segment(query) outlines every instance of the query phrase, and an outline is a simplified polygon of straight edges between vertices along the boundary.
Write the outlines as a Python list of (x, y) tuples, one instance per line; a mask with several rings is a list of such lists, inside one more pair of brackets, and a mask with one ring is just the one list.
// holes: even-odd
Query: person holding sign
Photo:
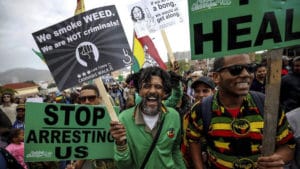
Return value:
[(115, 140), (115, 152), (114, 159), (118, 168), (143, 169), (152, 169), (156, 168), (163, 169), (186, 169), (180, 150), (181, 137), (180, 124), (180, 118), (179, 113), (174, 109), (166, 106), (161, 102), (167, 94), (171, 92), (170, 75), (164, 70), (158, 67), (149, 67), (141, 70), (136, 88), (139, 94), (142, 98), (141, 102), (135, 106), (122, 112), (119, 117), (120, 122), (112, 121), (110, 130), (112, 135)]
[[(113, 159), (99, 159), (95, 160), (77, 160), (74, 164), (70, 165), (68, 165), (66, 169), (96, 169), (100, 168), (110, 169), (115, 169), (114, 163)], [(98, 90), (97, 86), (89, 84), (90, 85), (83, 86), (80, 92), (79, 99), (80, 104), (93, 105), (98, 105), (102, 104), (102, 101), (99, 90)], [(99, 150), (95, 150), (93, 151), (97, 151)]]
[(223, 169), (234, 168), (269, 168), (281, 168), (287, 163), (293, 159), (295, 144), (292, 131), (282, 110), (278, 115), (278, 120), (276, 138), (276, 150), (271, 156), (261, 156), (261, 144), (262, 146), (264, 120), (263, 115), (263, 107), (264, 95), (260, 93), (248, 92), (254, 76), (255, 64), (251, 63), (249, 54), (239, 54), (232, 56), (217, 58), (214, 63), (214, 72), (213, 76), (214, 80), (218, 85), (219, 89), (210, 100), (206, 99), (198, 106), (193, 106), (187, 130), (187, 138), (190, 143), (192, 159), (196, 169), (203, 169), (203, 161), (201, 153), (201, 143), (204, 139), (207, 145), (206, 149), (208, 154), (208, 162), (209, 168), (219, 168)]

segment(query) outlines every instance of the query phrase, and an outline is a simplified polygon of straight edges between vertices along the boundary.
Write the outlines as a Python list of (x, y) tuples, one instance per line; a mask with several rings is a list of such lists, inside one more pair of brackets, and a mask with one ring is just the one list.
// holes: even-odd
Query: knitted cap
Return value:
[(25, 111), (25, 104), (18, 104), (16, 108), (16, 110), (20, 109), (24, 109)]

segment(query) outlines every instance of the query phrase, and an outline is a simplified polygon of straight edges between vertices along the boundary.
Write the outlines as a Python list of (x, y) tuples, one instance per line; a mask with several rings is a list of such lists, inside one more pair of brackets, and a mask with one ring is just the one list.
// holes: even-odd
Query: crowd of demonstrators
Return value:
[[(131, 74), (126, 78), (126, 85), (115, 82), (106, 84), (107, 93), (113, 105), (120, 107), (119, 122), (111, 122), (110, 133), (115, 140), (114, 159), (77, 160), (74, 164), (66, 166), (70, 161), (52, 162), (27, 163), (30, 169), (40, 168), (79, 169), (104, 168), (108, 169), (121, 168), (139, 168), (144, 162), (153, 140), (158, 137), (157, 141), (147, 162), (145, 168), (215, 168), (234, 168), (244, 165), (260, 168), (281, 167), (293, 158), (293, 146), (297, 145), (295, 159), (299, 157), (300, 152), (298, 124), (300, 115), (299, 111), (300, 103), (300, 57), (295, 57), (292, 61), (292, 71), (282, 76), (280, 102), (284, 110), (279, 112), (276, 137), (276, 152), (268, 157), (261, 157), (260, 147), (262, 139), (263, 117), (250, 90), (258, 91), (264, 93), (265, 88), (266, 70), (265, 64), (256, 65), (251, 63), (249, 55), (242, 54), (215, 59), (214, 69), (209, 72), (212, 77), (205, 76), (201, 71), (190, 72), (189, 76), (181, 76), (173, 70), (168, 72), (158, 67), (150, 67), (141, 69), (139, 73)], [(1, 154), (8, 145), (8, 134), (11, 128), (25, 129), (25, 97), (20, 97), (14, 101), (14, 95), (5, 91), (1, 96), (0, 110), (5, 116), (1, 117), (1, 124), (4, 118), (10, 125), (3, 133), (0, 129)], [(82, 104), (95, 105), (103, 104), (98, 88), (94, 85), (83, 85), (80, 89), (70, 92), (53, 92), (43, 97), (46, 103)], [(290, 169), (296, 169), (300, 161), (294, 160)], [(21, 164), (16, 161), (17, 168), (25, 168)], [(0, 162), (6, 159), (10, 157), (0, 156)], [(203, 103), (210, 106), (208, 109), (203, 109)], [(287, 116), (292, 128), (288, 128)], [(208, 118), (205, 114), (211, 114)], [(125, 135), (127, 139), (123, 141)]]
[(290, 168), (292, 169), (296, 169), (300, 168), (300, 132), (298, 124), (300, 123), (300, 70), (300, 56), (297, 56), (292, 59), (291, 71), (287, 74), (282, 77), (281, 82), (280, 99), (280, 103), (284, 109), (287, 117), (295, 134), (294, 134), (296, 142), (296, 148), (295, 159)]
[(267, 69), (266, 65), (262, 64), (258, 64), (255, 71), (254, 76), (255, 76), (252, 83), (250, 87), (250, 90), (265, 93), (265, 85), (266, 81)]
[(294, 58), (292, 64), (292, 71), (288, 74), (282, 77), (281, 83), (280, 102), (283, 106), (286, 112), (288, 112), (296, 108), (300, 107), (300, 62), (300, 56), (298, 56)]
[(208, 164), (209, 168), (238, 168), (245, 165), (249, 168), (280, 168), (293, 159), (294, 148), (295, 144), (292, 131), (288, 126), (288, 122), (283, 112), (279, 110), (276, 138), (276, 149), (274, 153), (269, 156), (261, 156), (260, 147), (262, 144), (263, 135), (262, 131), (264, 122), (262, 112), (259, 112), (258, 105), (254, 100), (254, 96), (249, 93), (250, 85), (254, 77), (255, 65), (251, 64), (250, 56), (246, 54), (241, 54), (225, 57), (217, 58), (214, 63), (214, 72), (213, 76), (214, 80), (218, 86), (218, 91), (213, 95), (209, 101), (209, 108), (205, 110), (201, 107), (204, 102), (192, 108), (189, 125), (187, 129), (187, 137), (190, 143), (192, 159), (195, 169), (200, 169), (204, 167), (201, 143), (205, 140), (208, 157)]
[[(110, 130), (113, 137), (116, 141), (115, 152), (114, 157), (118, 168), (168, 168), (177, 168), (182, 169), (186, 168), (180, 151), (181, 135), (180, 116), (173, 108), (167, 107), (161, 102), (171, 92), (170, 79), (170, 75), (165, 71), (158, 67), (149, 67), (143, 69), (139, 74), (137, 90), (142, 99), (137, 105), (122, 112), (119, 117), (120, 122), (112, 121)], [(149, 156), (145, 157), (146, 153), (150, 151)], [(126, 140), (122, 139), (126, 136)], [(152, 143), (155, 146), (151, 146)]]

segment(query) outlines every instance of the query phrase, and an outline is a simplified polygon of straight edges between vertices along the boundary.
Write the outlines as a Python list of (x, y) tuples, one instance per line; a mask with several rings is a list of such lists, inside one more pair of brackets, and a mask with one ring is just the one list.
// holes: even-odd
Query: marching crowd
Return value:
[[(175, 169), (189, 169), (218, 168), (222, 169), (237, 168), (277, 168), (296, 169), (300, 167), (300, 55), (289, 60), (291, 64), (283, 65), (280, 95), (280, 103), (277, 121), (275, 152), (270, 155), (262, 156), (262, 144), (264, 123), (263, 110), (267, 68), (265, 62), (253, 63), (248, 54), (240, 54), (231, 56), (216, 58), (211, 72), (206, 73), (198, 72), (182, 75), (178, 73), (178, 65), (173, 67), (172, 71), (166, 71), (158, 67), (148, 67), (128, 76), (125, 82), (121, 83), (114, 82), (106, 86), (112, 104), (120, 107), (119, 122), (111, 121), (110, 126), (111, 136), (115, 139), (113, 159), (79, 160), (72, 162), (68, 161), (52, 162), (40, 162), (30, 163), (24, 161), (24, 151), (25, 107), (26, 99), (20, 99), (16, 103), (13, 93), (3, 92), (1, 96), (0, 115), (0, 169), (12, 168), (16, 169), (20, 168), (27, 169), (35, 168), (84, 169), (116, 168), (125, 169), (152, 169), (156, 168)], [(44, 102), (53, 103), (79, 104), (98, 105), (103, 104), (100, 92), (96, 86), (92, 84), (83, 85), (80, 90), (71, 93), (63, 92), (58, 94), (54, 93), (44, 98)]]

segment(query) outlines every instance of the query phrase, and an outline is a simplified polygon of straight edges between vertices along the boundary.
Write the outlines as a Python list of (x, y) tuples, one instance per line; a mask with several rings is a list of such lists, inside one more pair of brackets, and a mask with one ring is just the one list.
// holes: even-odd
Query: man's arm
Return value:
[(258, 168), (275, 168), (282, 167), (287, 163), (292, 160), (293, 160), (295, 151), (295, 141), (290, 127), (289, 126), (288, 121), (286, 117), (284, 112), (281, 110), (279, 110), (278, 123), (277, 127), (276, 144), (278, 146), (273, 154), (269, 156), (266, 156), (258, 158)]
[(204, 167), (203, 168), (202, 152), (200, 143), (192, 142), (191, 141), (190, 146), (191, 153), (193, 164), (194, 162), (194, 168), (197, 169), (203, 169)]
[(172, 88), (171, 94), (164, 103), (166, 105), (164, 106), (175, 108), (178, 103), (181, 99), (183, 95), (182, 85), (181, 83), (176, 87)]

